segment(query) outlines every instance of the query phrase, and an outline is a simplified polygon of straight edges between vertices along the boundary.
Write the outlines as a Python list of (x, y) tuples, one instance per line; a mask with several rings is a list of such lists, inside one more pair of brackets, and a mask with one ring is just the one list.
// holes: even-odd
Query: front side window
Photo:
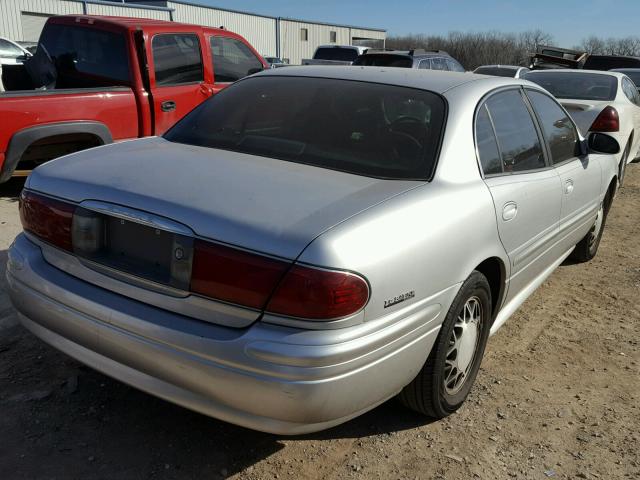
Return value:
[(546, 140), (550, 148), (552, 160), (553, 164), (558, 164), (575, 157), (579, 154), (579, 138), (575, 127), (571, 120), (565, 112), (555, 101), (545, 94), (531, 90), (527, 90), (527, 94), (539, 118), (542, 129)]
[(124, 35), (95, 28), (65, 25), (48, 24), (43, 31), (40, 42), (50, 56), (55, 66), (57, 74), (56, 88), (75, 88), (94, 87), (114, 85), (126, 85), (130, 82), (128, 54)]
[(477, 115), (475, 128), (477, 152), (479, 157), (482, 169), (485, 175), (489, 175), (502, 173), (502, 163), (492, 123), (488, 113), (486, 105), (482, 105), (479, 110)]
[(161, 34), (153, 37), (152, 46), (156, 86), (165, 86), (201, 82), (204, 80), (203, 69), (198, 36), (194, 34)]
[(298, 77), (257, 76), (243, 80), (224, 90), (191, 112), (163, 137), (169, 141), (268, 157), (371, 177), (394, 179), (427, 179), (431, 177), (435, 164), (445, 117), (445, 101), (441, 96), (427, 91), (380, 84), (333, 79)]
[(19, 48), (15, 45), (3, 39), (0, 39), (0, 57), (16, 57), (23, 56), (24, 52)]
[(509, 90), (492, 95), (486, 102), (486, 106), (492, 119), (502, 159), (503, 171), (507, 173), (533, 170), (542, 168), (546, 166), (543, 152), (534, 122), (519, 90)]
[(246, 76), (258, 72), (264, 68), (261, 62), (245, 43), (237, 39), (229, 37), (213, 36), (210, 40), (212, 54), (214, 66), (214, 77), (216, 82), (234, 82)]

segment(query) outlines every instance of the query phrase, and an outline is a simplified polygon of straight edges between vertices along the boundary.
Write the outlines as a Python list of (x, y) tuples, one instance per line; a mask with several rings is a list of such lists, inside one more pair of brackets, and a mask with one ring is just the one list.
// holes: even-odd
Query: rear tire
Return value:
[(423, 367), (414, 380), (400, 392), (399, 399), (404, 406), (433, 418), (443, 418), (455, 412), (463, 404), (473, 385), (482, 360), (492, 321), (491, 292), (487, 279), (480, 272), (474, 271), (463, 284), (455, 298), (446, 316), (436, 341)]
[(580, 263), (588, 262), (595, 257), (603, 234), (610, 205), (610, 193), (607, 193), (604, 200), (600, 206), (595, 222), (587, 234), (576, 246), (571, 255), (572, 259)]

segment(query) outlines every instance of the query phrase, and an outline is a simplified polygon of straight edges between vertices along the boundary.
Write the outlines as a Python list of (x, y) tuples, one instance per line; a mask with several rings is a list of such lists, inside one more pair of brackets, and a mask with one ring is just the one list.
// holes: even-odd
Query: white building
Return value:
[(381, 47), (385, 45), (386, 31), (381, 29), (350, 26), (262, 15), (200, 5), (182, 0), (116, 0), (112, 1), (92, 0), (0, 0), (0, 36), (14, 40), (37, 41), (47, 18), (54, 15), (77, 14), (104, 15), (151, 18), (216, 27), (222, 26), (243, 36), (264, 56), (275, 56), (287, 59), (293, 64), (299, 64), (303, 58), (311, 58), (317, 46), (325, 44), (348, 44)]

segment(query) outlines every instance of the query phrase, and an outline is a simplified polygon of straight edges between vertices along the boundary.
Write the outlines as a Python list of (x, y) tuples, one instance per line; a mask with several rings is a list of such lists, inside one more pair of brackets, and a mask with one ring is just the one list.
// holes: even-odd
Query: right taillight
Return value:
[(72, 204), (28, 191), (24, 189), (19, 198), (19, 211), (22, 225), (25, 230), (35, 235), (46, 242), (65, 250), (72, 251), (72, 226), (73, 216), (76, 206)]
[(600, 113), (594, 121), (590, 127), (589, 131), (596, 132), (618, 132), (620, 127), (619, 115), (616, 109), (611, 106), (606, 106)]
[(365, 306), (369, 298), (369, 291), (368, 284), (365, 279), (358, 275), (348, 272), (322, 269), (296, 264), (288, 272), (278, 287), (266, 308), (267, 312), (275, 314), (314, 320), (330, 320), (348, 316), (358, 312)]

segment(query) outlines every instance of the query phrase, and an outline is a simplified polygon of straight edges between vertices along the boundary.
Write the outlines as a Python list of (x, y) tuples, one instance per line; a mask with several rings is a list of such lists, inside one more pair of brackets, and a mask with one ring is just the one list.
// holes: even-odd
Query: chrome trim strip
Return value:
[(79, 204), (80, 207), (107, 215), (127, 220), (162, 230), (187, 236), (195, 237), (194, 232), (189, 228), (182, 224), (161, 216), (115, 204), (92, 200), (86, 200)]

